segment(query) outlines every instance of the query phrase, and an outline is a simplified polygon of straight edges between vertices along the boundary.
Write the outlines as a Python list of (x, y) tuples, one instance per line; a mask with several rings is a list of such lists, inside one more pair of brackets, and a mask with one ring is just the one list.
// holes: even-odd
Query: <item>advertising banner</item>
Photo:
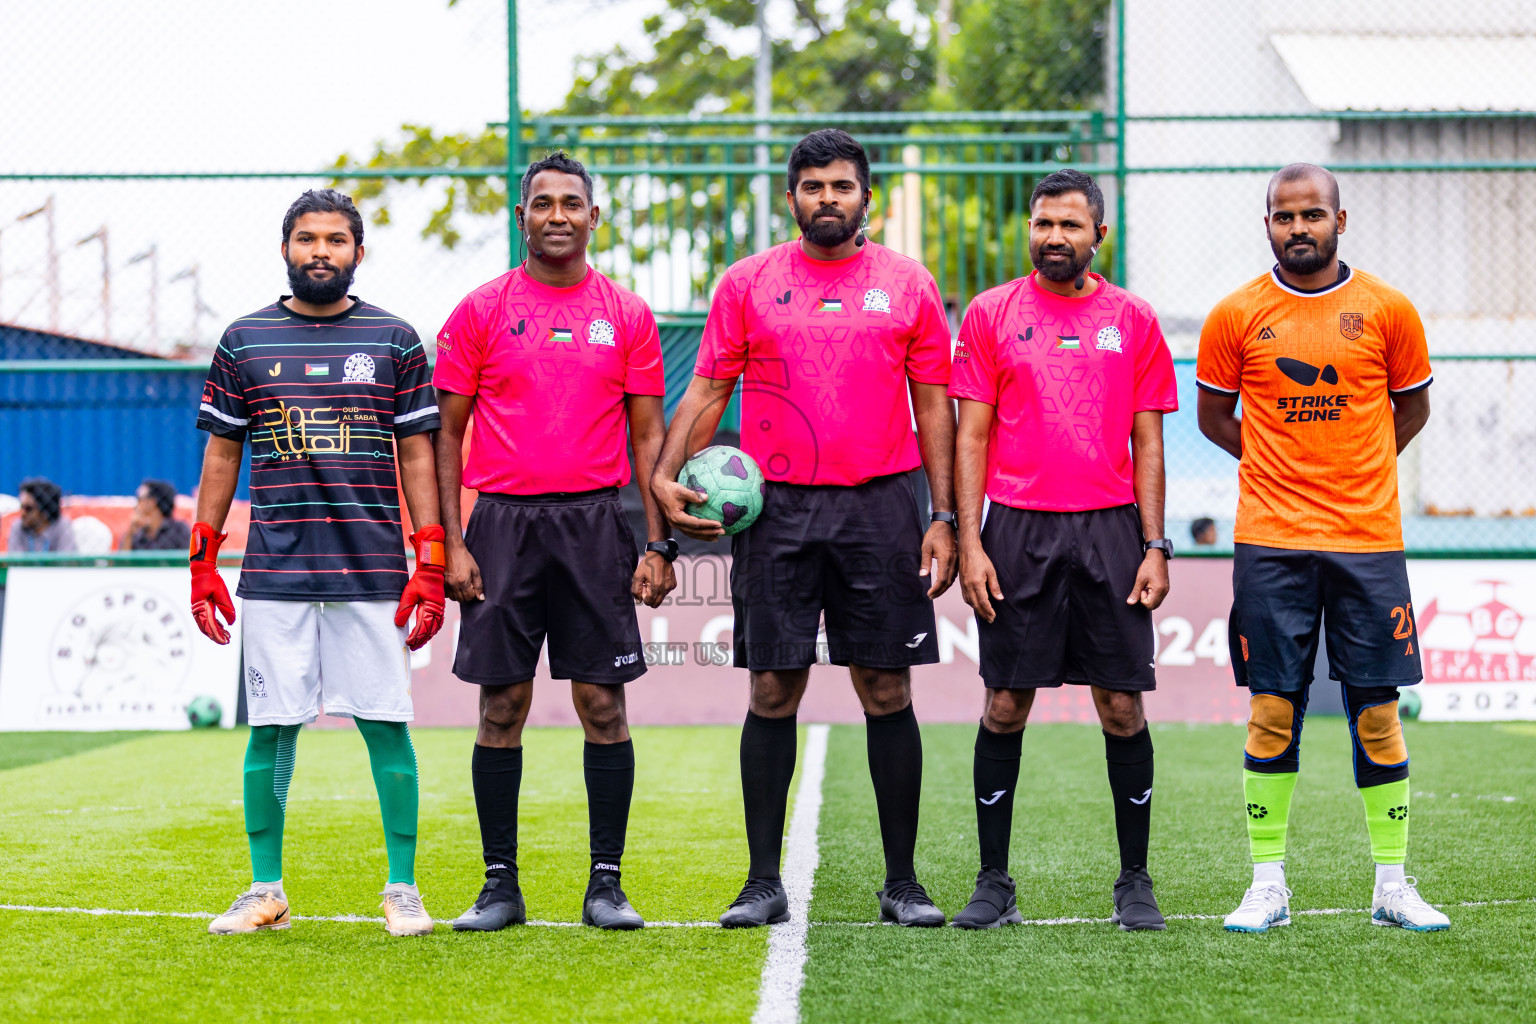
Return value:
[(1404, 701), (1418, 703), (1418, 717), (1427, 720), (1536, 720), (1536, 563), (1526, 560), (1409, 560), (1409, 574), (1414, 603), (1413, 613), (1424, 670), (1424, 683), (1405, 691)]
[[(211, 696), (220, 702), (223, 727), (234, 726), (240, 657), (239, 621), (231, 628), (231, 644), (219, 647), (199, 634), (189, 611), (187, 570), (183, 568), (26, 568), (10, 568), (6, 580), (4, 630), (0, 643), (0, 731), (189, 729), (186, 706), (195, 697)], [(231, 594), (235, 590), (239, 570), (221, 569)]]

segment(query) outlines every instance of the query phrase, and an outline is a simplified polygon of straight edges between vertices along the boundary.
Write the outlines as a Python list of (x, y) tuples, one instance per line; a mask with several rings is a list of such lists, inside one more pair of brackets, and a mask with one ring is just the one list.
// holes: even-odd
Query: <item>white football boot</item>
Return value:
[(1264, 933), (1272, 926), (1290, 925), (1289, 900), (1292, 894), (1290, 889), (1280, 883), (1268, 883), (1251, 886), (1246, 892), (1238, 908), (1224, 919), (1224, 928), (1230, 932)]
[(1408, 930), (1422, 932), (1447, 930), (1450, 925), (1448, 917), (1427, 903), (1417, 892), (1415, 878), (1407, 877), (1402, 881), (1383, 885), (1373, 900), (1371, 919), (1373, 925), (1386, 926), (1398, 926)]

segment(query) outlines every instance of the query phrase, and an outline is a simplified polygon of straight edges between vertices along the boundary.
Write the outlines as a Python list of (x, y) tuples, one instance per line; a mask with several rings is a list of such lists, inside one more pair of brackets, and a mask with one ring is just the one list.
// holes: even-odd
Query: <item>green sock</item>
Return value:
[(1245, 769), (1243, 773), (1247, 823), (1252, 859), (1257, 863), (1283, 860), (1285, 856), (1286, 838), (1290, 805), (1298, 776), (1296, 772), (1270, 774), (1253, 772)]
[(244, 812), (255, 882), (276, 882), (282, 878), (282, 846), (286, 799), (293, 771), (299, 725), (267, 725), (251, 727), (244, 767)]
[(1406, 858), (1408, 826), (1409, 781), (1403, 780), (1359, 789), (1366, 811), (1366, 817), (1373, 858), (1377, 864), (1402, 864)]
[(414, 884), (414, 864), (417, 834), (418, 804), (417, 763), (407, 724), (357, 718), (356, 723), (366, 742), (381, 809), (389, 867), (388, 883)]

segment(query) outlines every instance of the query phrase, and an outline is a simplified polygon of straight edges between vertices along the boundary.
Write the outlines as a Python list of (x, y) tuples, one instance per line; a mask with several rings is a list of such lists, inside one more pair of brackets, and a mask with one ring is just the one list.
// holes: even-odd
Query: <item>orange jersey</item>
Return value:
[(1420, 316), (1406, 297), (1374, 276), (1350, 269), (1344, 281), (1315, 293), (1299, 292), (1282, 283), (1273, 269), (1224, 298), (1209, 315), (1201, 332), (1196, 384), (1213, 393), (1241, 396), (1242, 450), (1235, 542), (1281, 548), (1346, 552), (1394, 551), (1403, 549), (1391, 397), (1427, 387), (1433, 380)]

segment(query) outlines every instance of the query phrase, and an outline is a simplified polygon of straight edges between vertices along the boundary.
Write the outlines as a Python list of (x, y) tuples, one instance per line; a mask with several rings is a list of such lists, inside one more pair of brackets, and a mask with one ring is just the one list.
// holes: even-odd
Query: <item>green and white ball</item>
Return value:
[(721, 523), (726, 535), (734, 535), (748, 528), (762, 512), (764, 482), (761, 470), (752, 458), (738, 448), (718, 445), (701, 450), (685, 463), (677, 480), (691, 490), (704, 492), (707, 496), (705, 502), (688, 504), (686, 509), (689, 515)]
[(218, 700), (210, 696), (200, 696), (193, 699), (187, 706), (187, 717), (192, 728), (210, 728), (217, 727), (220, 723), (222, 715), (221, 705)]

